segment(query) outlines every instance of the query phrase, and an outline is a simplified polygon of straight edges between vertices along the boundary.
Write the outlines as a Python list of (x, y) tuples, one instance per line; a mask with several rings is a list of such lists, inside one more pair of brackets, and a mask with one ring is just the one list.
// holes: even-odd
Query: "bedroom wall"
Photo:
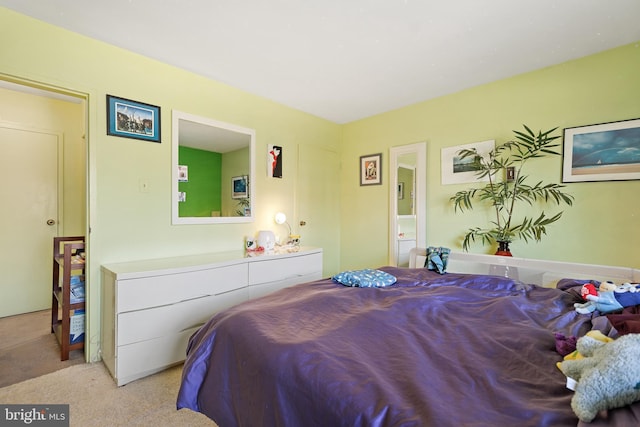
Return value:
[[(487, 213), (475, 208), (473, 213), (455, 213), (448, 198), (466, 185), (441, 185), (440, 152), (442, 148), (493, 139), (499, 144), (512, 138), (512, 131), (526, 124), (535, 130), (559, 127), (560, 135), (563, 128), (629, 119), (640, 118), (640, 42), (533, 72), (473, 88), (345, 125), (344, 134), (342, 189), (342, 268), (346, 269), (387, 264), (388, 208), (388, 147), (427, 141), (427, 241), (429, 245), (446, 246), (460, 251), (462, 238), (469, 227), (486, 225)], [(566, 188), (576, 199), (573, 207), (565, 208), (563, 219), (548, 227), (548, 234), (540, 243), (516, 241), (510, 246), (515, 256), (640, 268), (640, 181), (569, 183)], [(386, 174), (382, 186), (360, 187), (358, 181), (358, 156), (383, 151), (383, 167)], [(538, 179), (557, 182), (561, 181), (561, 156), (541, 160), (527, 166), (533, 184)], [(494, 253), (495, 249), (475, 244), (470, 251), (477, 253)], [(361, 215), (358, 207), (367, 206), (367, 215)]]
[[(298, 170), (297, 153), (300, 147), (321, 147), (340, 152), (341, 127), (337, 125), (228, 86), (18, 14), (0, 7), (0, 79), (2, 74), (88, 94), (88, 115), (87, 119), (89, 194), (89, 255), (87, 345), (90, 360), (98, 360), (100, 325), (100, 265), (114, 262), (197, 253), (242, 249), (244, 237), (263, 229), (275, 229), (273, 215), (280, 210), (292, 216), (295, 211), (295, 181)], [(190, 225), (171, 226), (171, 113), (173, 109), (236, 124), (256, 130), (255, 222), (248, 224)], [(160, 106), (162, 143), (158, 144), (106, 135), (106, 94), (119, 96)], [(284, 178), (267, 179), (266, 164), (267, 143), (283, 146), (289, 154), (284, 157)], [(339, 221), (322, 233), (330, 237), (323, 250), (339, 255)], [(324, 271), (338, 271), (339, 257), (326, 257)], [(148, 192), (140, 192), (140, 181), (147, 182)], [(324, 191), (320, 180), (310, 191)], [(303, 244), (314, 245), (307, 238)]]

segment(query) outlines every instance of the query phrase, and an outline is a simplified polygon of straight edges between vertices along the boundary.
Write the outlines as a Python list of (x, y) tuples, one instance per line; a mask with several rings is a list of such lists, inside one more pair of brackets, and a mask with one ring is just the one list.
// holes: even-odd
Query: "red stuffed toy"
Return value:
[(588, 295), (598, 296), (598, 292), (594, 284), (590, 283), (587, 283), (582, 286), (581, 290), (581, 294), (582, 298), (586, 301)]

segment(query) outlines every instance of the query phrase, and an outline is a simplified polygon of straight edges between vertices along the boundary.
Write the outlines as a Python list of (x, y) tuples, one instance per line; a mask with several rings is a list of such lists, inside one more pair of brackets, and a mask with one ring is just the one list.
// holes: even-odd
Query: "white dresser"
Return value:
[(207, 254), (102, 265), (102, 360), (119, 386), (184, 361), (189, 337), (215, 313), (236, 304), (288, 286), (322, 278), (322, 249), (303, 247), (296, 252), (280, 251), (247, 257), (243, 251)]
[(409, 258), (410, 250), (416, 247), (416, 239), (406, 238), (399, 238), (397, 242), (398, 243), (397, 256), (397, 267), (409, 267)]

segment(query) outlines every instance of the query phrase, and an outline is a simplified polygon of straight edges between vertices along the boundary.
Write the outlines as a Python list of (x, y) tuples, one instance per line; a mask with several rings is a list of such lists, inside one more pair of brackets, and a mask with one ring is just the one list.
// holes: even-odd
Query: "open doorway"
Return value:
[[(4, 203), (0, 215), (0, 230), (5, 244), (0, 247), (0, 269), (3, 273), (0, 289), (3, 296), (0, 306), (0, 320), (29, 313), (51, 312), (53, 245), (53, 237), (64, 235), (84, 235), (87, 228), (87, 150), (85, 138), (86, 122), (86, 97), (35, 84), (5, 78), (0, 75), (0, 167), (5, 179), (0, 180), (0, 196)], [(43, 334), (51, 334), (51, 314), (41, 317), (47, 321), (41, 326), (34, 322), (33, 328), (42, 328)]]

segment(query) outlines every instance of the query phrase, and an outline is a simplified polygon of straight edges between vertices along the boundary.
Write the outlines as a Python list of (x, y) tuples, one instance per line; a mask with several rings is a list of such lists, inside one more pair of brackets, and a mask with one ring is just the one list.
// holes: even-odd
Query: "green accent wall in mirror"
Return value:
[[(255, 139), (255, 130), (174, 110), (172, 116), (172, 224), (203, 224), (253, 222), (252, 197), (254, 193), (253, 188)], [(239, 209), (238, 205), (240, 201), (232, 196), (232, 187), (233, 177), (247, 176), (247, 200), (242, 201), (243, 208)]]
[(215, 216), (211, 212), (218, 213), (222, 211), (221, 197), (222, 187), (221, 177), (222, 171), (222, 154), (214, 152), (192, 148), (185, 146), (179, 146), (179, 162), (181, 166), (186, 168), (186, 179), (180, 179), (178, 191), (186, 196), (179, 202), (179, 217), (196, 217)]

